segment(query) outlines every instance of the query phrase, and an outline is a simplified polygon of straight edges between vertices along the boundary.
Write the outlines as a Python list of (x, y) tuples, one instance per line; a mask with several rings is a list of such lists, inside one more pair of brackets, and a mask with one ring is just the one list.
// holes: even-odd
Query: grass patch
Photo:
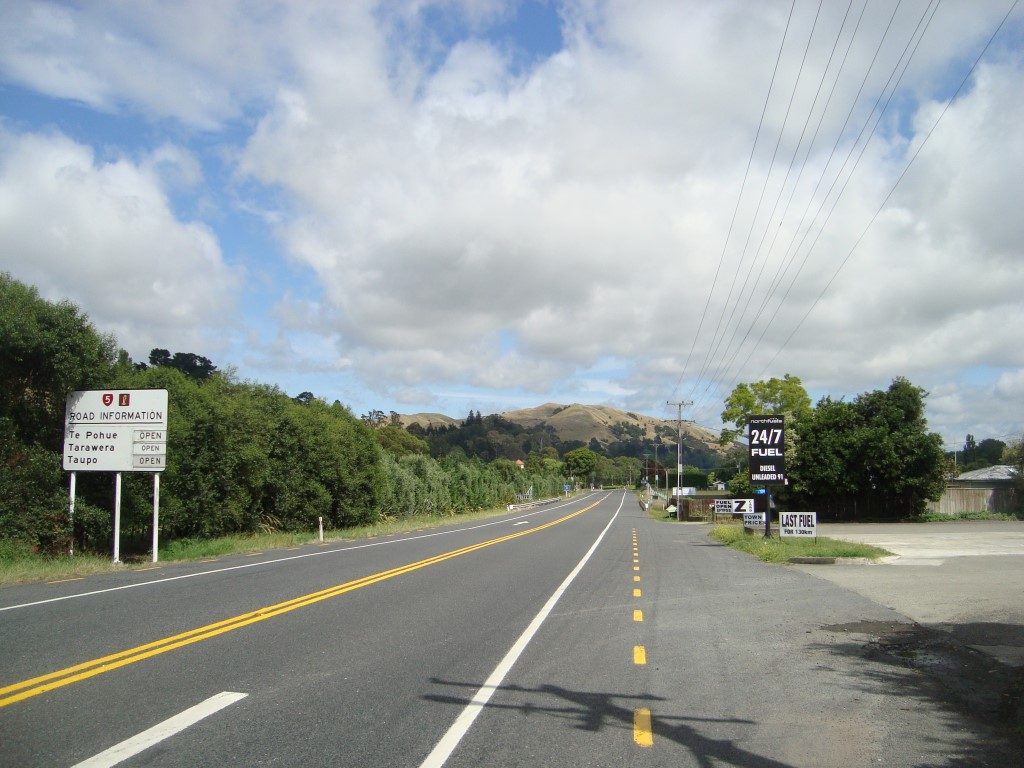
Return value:
[(312, 538), (311, 534), (305, 532), (297, 533), (275, 533), (227, 536), (210, 539), (195, 539), (189, 538), (173, 540), (160, 548), (159, 557), (160, 561), (186, 561), (226, 555), (253, 552), (299, 545), (310, 542)]
[(933, 512), (926, 512), (912, 519), (913, 522), (939, 522), (962, 521), (1016, 521), (1024, 519), (1024, 513), (1013, 514), (1007, 513), (994, 513), (986, 511), (971, 511), (958, 513), (950, 515)]
[[(95, 574), (147, 568), (152, 566), (147, 554), (137, 562), (113, 564), (109, 556), (92, 553), (53, 557), (34, 553), (31, 548), (18, 542), (0, 541), (0, 585), (80, 578)], [(310, 544), (316, 540), (316, 532), (295, 532), (228, 536), (209, 539), (178, 539), (167, 541), (159, 550), (159, 562), (182, 562)], [(350, 541), (438, 527), (446, 524), (467, 522), (508, 513), (504, 506), (455, 515), (417, 515), (399, 518), (385, 518), (376, 523), (349, 528), (325, 531), (325, 542)]]
[(50, 557), (30, 553), (12, 557), (5, 553), (0, 553), (0, 585), (19, 583), (45, 581), (56, 581), (83, 577), (91, 574), (108, 572), (115, 569), (110, 559), (90, 554), (85, 555)]
[(711, 528), (710, 535), (717, 541), (738, 550), (751, 553), (764, 562), (784, 563), (793, 557), (851, 557), (875, 559), (892, 554), (884, 549), (864, 544), (842, 541), (825, 537), (819, 537), (815, 540), (793, 539), (780, 539), (775, 535), (770, 539), (765, 539), (762, 533), (748, 533), (739, 525), (717, 525)]

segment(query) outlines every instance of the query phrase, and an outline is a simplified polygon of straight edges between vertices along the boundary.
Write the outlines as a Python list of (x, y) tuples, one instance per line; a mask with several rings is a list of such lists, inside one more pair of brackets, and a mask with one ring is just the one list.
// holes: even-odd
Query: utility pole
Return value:
[(654, 443), (655, 461), (655, 474), (656, 482), (655, 484), (656, 490), (660, 489), (660, 481), (658, 473), (658, 449), (660, 446), (656, 443)]
[[(681, 438), (682, 410), (684, 406), (688, 407), (692, 405), (692, 401), (667, 401), (667, 405), (671, 406), (674, 405), (677, 407), (677, 486), (680, 490), (680, 497), (682, 492), (682, 447)], [(678, 499), (679, 505), (677, 508), (677, 519), (682, 519), (681, 514), (681, 498)]]

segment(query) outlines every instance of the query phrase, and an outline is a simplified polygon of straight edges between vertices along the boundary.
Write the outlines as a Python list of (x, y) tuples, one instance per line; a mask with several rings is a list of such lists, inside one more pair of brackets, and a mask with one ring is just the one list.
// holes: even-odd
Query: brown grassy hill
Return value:
[[(666, 441), (674, 442), (676, 434), (676, 422), (599, 405), (585, 405), (579, 404), (563, 405), (548, 403), (537, 407), (504, 412), (500, 415), (507, 419), (525, 426), (543, 424), (551, 426), (562, 441), (577, 440), (587, 443), (594, 438), (606, 445), (611, 442), (633, 438), (652, 440), (660, 434)], [(682, 427), (685, 442), (695, 441), (716, 452), (720, 452), (717, 433), (697, 425), (684, 423)]]
[(413, 424), (418, 424), (425, 429), (429, 427), (440, 427), (457, 426), (461, 424), (462, 420), (453, 418), (440, 413), (418, 413), (420, 414), (404, 415), (400, 416), (403, 429)]

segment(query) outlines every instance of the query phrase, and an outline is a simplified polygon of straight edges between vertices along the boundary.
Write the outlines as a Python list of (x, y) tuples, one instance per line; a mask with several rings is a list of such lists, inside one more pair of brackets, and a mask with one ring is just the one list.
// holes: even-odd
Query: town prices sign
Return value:
[(151, 390), (105, 390), (72, 392), (66, 402), (63, 454), (63, 469), (70, 471), (106, 471), (113, 472), (136, 471), (160, 472), (165, 468), (168, 402), (167, 389)]

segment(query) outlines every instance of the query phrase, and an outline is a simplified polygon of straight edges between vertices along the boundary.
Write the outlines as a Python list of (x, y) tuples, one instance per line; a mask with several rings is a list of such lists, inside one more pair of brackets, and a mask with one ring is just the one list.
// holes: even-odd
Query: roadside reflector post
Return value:
[(323, 543), (324, 539), (323, 524), (323, 520), (322, 516), (318, 517), (319, 541), (321, 543)]

